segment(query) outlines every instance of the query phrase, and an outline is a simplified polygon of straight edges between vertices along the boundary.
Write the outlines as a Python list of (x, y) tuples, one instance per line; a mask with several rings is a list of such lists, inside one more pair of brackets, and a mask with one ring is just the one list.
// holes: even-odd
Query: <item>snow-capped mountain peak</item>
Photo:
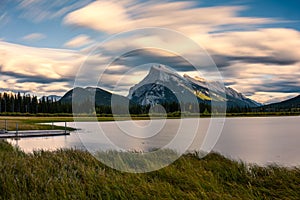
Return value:
[(151, 67), (149, 72), (145, 78), (137, 84), (130, 88), (129, 93), (127, 97), (131, 99), (134, 91), (136, 93), (139, 91), (144, 92), (140, 90), (137, 91), (137, 89), (150, 84), (156, 84), (168, 86), (172, 83), (174, 84), (171, 86), (177, 86), (184, 85), (188, 84), (186, 80), (182, 77), (174, 70), (164, 65), (158, 64), (160, 65), (154, 65)]
[(142, 105), (153, 105), (158, 103), (174, 101), (172, 102), (178, 102), (178, 97), (186, 96), (191, 95), (196, 96), (199, 102), (218, 101), (227, 101), (229, 106), (233, 105), (254, 107), (260, 105), (260, 104), (246, 97), (242, 94), (238, 92), (231, 88), (224, 87), (224, 85), (217, 81), (208, 81), (202, 78), (198, 77), (193, 78), (186, 74), (182, 77), (174, 70), (164, 65), (153, 65), (150, 70), (146, 77), (140, 82), (132, 87), (129, 92), (128, 98)]
[(152, 66), (150, 70), (151, 72), (151, 70), (155, 70), (166, 73), (176, 75), (176, 76), (178, 75), (176, 71), (174, 69), (170, 68), (165, 65), (161, 64), (156, 64)]

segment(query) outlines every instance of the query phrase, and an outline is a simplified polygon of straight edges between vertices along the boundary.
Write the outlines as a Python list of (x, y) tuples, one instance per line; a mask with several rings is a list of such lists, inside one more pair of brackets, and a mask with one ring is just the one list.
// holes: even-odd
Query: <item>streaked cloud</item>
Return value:
[[(9, 21), (9, 16), (8, 18), (7, 12), (3, 12), (5, 13), (0, 14), (0, 27), (2, 27), (6, 25)], [(0, 10), (1, 12), (1, 8)]]
[(89, 36), (82, 34), (80, 35), (79, 35), (66, 42), (64, 45), (65, 47), (74, 48), (82, 47), (92, 43), (93, 41)]
[(27, 41), (36, 41), (41, 40), (47, 37), (46, 36), (46, 35), (39, 33), (33, 33), (26, 35), (23, 37), (22, 36), (22, 40)]
[(222, 29), (222, 25), (231, 26), (239, 25), (244, 27), (275, 22), (277, 20), (266, 18), (244, 17), (239, 17), (238, 13), (246, 9), (246, 7), (238, 6), (221, 6), (196, 8), (194, 2), (190, 1), (178, 1), (174, 2), (166, 1), (141, 2), (132, 0), (124, 0), (122, 1), (99, 1), (93, 2), (84, 7), (70, 13), (64, 18), (64, 23), (70, 25), (86, 27), (99, 31), (109, 33), (109, 34), (144, 27), (157, 27), (170, 28), (187, 34), (198, 33), (205, 33)]
[[(296, 94), (300, 92), (300, 79), (299, 81), (300, 73), (300, 62), (292, 65), (281, 65), (258, 63), (245, 63), (238, 61), (229, 66), (222, 70), (222, 74), (227, 81), (231, 81), (233, 83), (227, 84), (230, 86), (258, 101), (267, 103), (274, 102), (273, 98), (281, 97), (281, 99), (287, 98)], [(282, 94), (279, 96), (278, 93)]]
[(31, 92), (41, 96), (48, 92), (52, 94), (56, 90), (58, 95), (62, 95), (65, 92), (73, 87), (74, 81), (77, 74), (80, 70), (80, 66), (84, 64), (87, 68), (87, 71), (84, 71), (83, 76), (79, 76), (78, 78), (85, 86), (89, 86), (91, 82), (90, 80), (97, 80), (102, 72), (105, 68), (109, 60), (104, 55), (100, 57), (91, 55), (87, 61), (87, 55), (81, 51), (77, 51), (64, 49), (60, 49), (42, 48), (25, 46), (2, 41), (0, 41), (0, 65), (1, 77), (0, 82), (2, 91), (8, 88), (12, 91)]
[(253, 63), (255, 58), (257, 62), (268, 63), (280, 63), (284, 64), (290, 62), (295, 62), (300, 60), (300, 32), (296, 30), (284, 28), (266, 28), (264, 29), (258, 29), (251, 31), (227, 32), (216, 34), (210, 34), (203, 37), (199, 36), (197, 38), (193, 38), (200, 44), (203, 44), (208, 51), (212, 54), (221, 55), (228, 58), (234, 58), (234, 60), (238, 60), (239, 57), (242, 60), (247, 60)]
[(253, 100), (254, 99), (258, 99), (266, 104), (274, 103), (282, 101), (298, 96), (299, 94), (298, 92), (294, 93), (288, 93), (288, 94), (280, 92), (257, 92), (251, 96)]
[(1, 84), (0, 90), (3, 91), (10, 91), (15, 93), (17, 92), (34, 94), (40, 96), (55, 94), (61, 95), (65, 93), (72, 86), (69, 84), (58, 82), (52, 82), (52, 84), (48, 84), (35, 82), (26, 82), (26, 84), (22, 83), (14, 82), (16, 83), (10, 82), (8, 81), (16, 78), (14, 77), (6, 77), (9, 79), (6, 79), (0, 80), (0, 86)]
[[(147, 72), (144, 68), (134, 71), (124, 78), (123, 74), (128, 72), (132, 67), (154, 62), (168, 64), (173, 67), (181, 73), (193, 73), (192, 68), (179, 56), (194, 55), (195, 49), (187, 45), (182, 45), (182, 41), (175, 37), (155, 34), (155, 32), (129, 36), (113, 41), (109, 41), (103, 48), (100, 55), (89, 55), (92, 49), (90, 45), (95, 39), (89, 37), (90, 33), (98, 32), (103, 36), (125, 31), (147, 27), (169, 28), (183, 34), (205, 48), (215, 61), (221, 72), (227, 85), (244, 93), (249, 97), (261, 102), (269, 102), (273, 99), (277, 100), (287, 98), (299, 93), (300, 84), (299, 80), (300, 58), (300, 32), (281, 24), (285, 19), (241, 15), (251, 9), (246, 6), (217, 6), (199, 7), (198, 1), (164, 1), (113, 0), (109, 1), (75, 0), (67, 1), (55, 0), (50, 2), (37, 0), (19, 0), (18, 9), (19, 13), (18, 17), (37, 23), (41, 23), (48, 20), (57, 19), (61, 20), (62, 28), (76, 27), (76, 30), (90, 31), (72, 38), (65, 39), (65, 43), (59, 46), (70, 48), (80, 48), (80, 50), (52, 49), (31, 47), (0, 41), (0, 63), (3, 80), (0, 81), (2, 87), (13, 87), (17, 90), (24, 91), (51, 92), (69, 88), (82, 62), (88, 66), (85, 76), (81, 77), (83, 83), (88, 84), (90, 79), (96, 79), (105, 69), (114, 55), (120, 53), (120, 57), (114, 61), (106, 71), (101, 83), (103, 87), (112, 90), (118, 80), (122, 80), (117, 91), (125, 95), (129, 87), (139, 81)], [(174, 55), (169, 52), (156, 50), (152, 51), (141, 49), (140, 47), (148, 47), (154, 44), (159, 44), (162, 49), (175, 49), (181, 55)], [(42, 35), (32, 33), (22, 38), (27, 41), (42, 39)], [(0, 22), (9, 19), (9, 14), (5, 12), (0, 16)], [(131, 50), (138, 49), (123, 54), (129, 46)]]
[[(83, 62), (84, 56), (77, 52), (68, 50), (58, 49), (52, 49), (31, 47), (0, 41), (0, 59), (1, 81), (5, 76), (14, 77), (16, 84), (9, 88), (14, 89), (21, 88), (22, 91), (27, 90), (31, 90), (34, 85), (49, 85), (42, 88), (48, 88), (52, 84), (56, 84), (59, 82), (66, 84), (72, 82), (80, 64)], [(2, 84), (3, 88), (6, 84)]]
[(67, 0), (69, 1), (63, 0), (42, 1), (40, 0), (19, 0), (19, 3), (17, 7), (19, 9), (20, 13), (20, 17), (27, 19), (34, 22), (39, 23), (46, 20), (50, 20), (53, 19), (63, 16), (69, 12), (84, 6), (91, 2), (93, 0)]
[[(292, 29), (278, 28), (261, 28), (251, 31), (241, 31), (218, 33), (203, 34), (193, 40), (206, 48), (214, 59), (220, 70), (227, 85), (245, 94), (249, 97), (261, 102), (272, 102), (271, 98), (276, 98), (280, 90), (282, 93), (281, 98), (286, 98), (300, 91), (300, 83), (299, 79), (300, 75), (300, 54), (300, 32)], [(135, 35), (124, 38), (120, 38), (105, 45), (105, 54), (108, 56), (113, 53), (120, 52), (120, 57), (112, 64), (130, 67), (138, 66), (147, 63), (155, 63), (157, 62), (168, 65), (179, 71), (188, 73), (193, 69), (188, 62), (178, 55), (171, 54), (163, 50), (159, 50), (149, 51), (149, 49), (140, 49), (121, 55), (123, 51), (141, 47), (148, 47), (152, 45), (158, 44), (167, 49), (174, 48), (181, 52), (181, 56), (188, 54), (193, 54), (194, 50), (187, 45), (183, 46), (177, 38), (168, 37), (168, 40), (163, 39), (162, 35), (144, 34), (146, 35)], [(129, 69), (123, 68), (125, 70), (112, 70), (105, 73), (114, 80)], [(106, 82), (108, 82), (113, 86), (113, 81), (110, 81), (106, 77)]]

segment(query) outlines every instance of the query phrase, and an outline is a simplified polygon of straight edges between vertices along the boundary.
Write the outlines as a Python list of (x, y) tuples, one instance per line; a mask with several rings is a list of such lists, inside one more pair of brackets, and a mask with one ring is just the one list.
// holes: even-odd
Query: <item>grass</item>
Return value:
[[(46, 129), (52, 129), (51, 125), (43, 125), (38, 123), (61, 122), (70, 122), (74, 121), (73, 117), (72, 115), (66, 116), (60, 116), (50, 115), (44, 114), (46, 115), (26, 116), (0, 116), (0, 129), (3, 129), (5, 127), (4, 120), (7, 120), (8, 124), (8, 130), (15, 130), (17, 122), (19, 126), (19, 130), (23, 130)], [(266, 113), (260, 112), (262, 113), (227, 113), (225, 117), (251, 117), (284, 116), (299, 116), (300, 113), (291, 113), (273, 112), (275, 113), (269, 112), (264, 112)], [(115, 116), (115, 119), (113, 115), (98, 116), (97, 119), (99, 121), (103, 121), (126, 120), (149, 120), (150, 118), (148, 114), (143, 114), (141, 115), (133, 115), (129, 117), (127, 116)], [(177, 119), (183, 117), (199, 117), (199, 114), (195, 114), (183, 113), (182, 117), (178, 111), (173, 113), (169, 113), (167, 117), (169, 119)], [(82, 116), (83, 117), (77, 117), (75, 121), (90, 121), (90, 120), (94, 121), (95, 119), (90, 117), (86, 117)], [(151, 118), (155, 118), (159, 119), (162, 116), (153, 114), (152, 113)], [(211, 117), (209, 113), (208, 115), (201, 114), (200, 117)], [(56, 128), (61, 129), (64, 127), (57, 127)], [(222, 114), (218, 114), (223, 117), (225, 116)], [(219, 115), (215, 114), (216, 118)]]
[[(21, 130), (47, 130), (52, 129), (52, 125), (48, 125), (42, 124), (40, 123), (62, 122), (73, 122), (74, 120), (73, 116), (67, 116), (69, 117), (63, 116), (0, 116), (0, 130), (5, 128), (5, 119), (7, 122), (7, 130), (11, 131), (15, 131), (16, 129), (16, 123), (18, 123), (18, 129)], [(119, 117), (115, 118), (112, 116), (107, 116), (97, 117), (96, 119), (91, 117), (78, 117), (77, 116), (76, 121), (94, 121), (96, 120), (104, 122), (105, 121), (124, 120), (148, 120), (151, 118), (148, 116), (140, 115), (136, 115), (136, 116), (129, 117), (123, 116), (117, 116)], [(64, 127), (56, 126), (54, 126), (55, 129), (59, 129), (64, 130)], [(155, 116), (153, 117), (158, 119), (161, 118), (160, 116), (156, 117)], [(67, 129), (69, 130), (73, 130), (75, 129), (69, 128)], [(172, 118), (179, 118), (177, 117), (169, 117)]]
[[(63, 114), (65, 113), (57, 114), (35, 114), (37, 115), (28, 114), (23, 115), (20, 113), (7, 113), (10, 115), (0, 115), (0, 130), (5, 128), (5, 119), (7, 122), (7, 130), (12, 131), (16, 131), (16, 124), (18, 124), (18, 130), (51, 130), (53, 126), (49, 125), (42, 124), (40, 123), (59, 122), (72, 122), (75, 120), (71, 114)], [(83, 115), (76, 117), (76, 121), (100, 121), (129, 120), (139, 120), (160, 119), (163, 117), (158, 114), (150, 114), (152, 115), (145, 114), (126, 116), (113, 116), (108, 114), (97, 115), (97, 119)], [(256, 117), (289, 116), (299, 116), (300, 113), (280, 112), (264, 112), (259, 112), (257, 113), (227, 113), (225, 117)], [(173, 113), (168, 113), (167, 117), (168, 119), (191, 118), (198, 118), (200, 114), (190, 113), (183, 113), (175, 112)], [(206, 115), (202, 114), (201, 113), (200, 117), (207, 118), (211, 117), (210, 113)], [(54, 126), (54, 130), (55, 129), (65, 130), (63, 126)], [(224, 117), (224, 114), (215, 114), (215, 117)], [(75, 130), (72, 128), (66, 128), (70, 131)]]
[(60, 150), (53, 152), (49, 152), (39, 151), (32, 154), (26, 154), (3, 141), (0, 141), (0, 199), (300, 199), (300, 168), (289, 169), (273, 166), (265, 167), (251, 166), (229, 160), (215, 153), (210, 154), (203, 159), (199, 159), (195, 154), (188, 154), (183, 156), (171, 165), (160, 170), (148, 173), (135, 174), (120, 172), (103, 165), (87, 152), (76, 150)]
[[(49, 119), (64, 119), (68, 120), (73, 118), (73, 114), (69, 113), (54, 113), (56, 114), (44, 113), (31, 114), (27, 113), (0, 113), (0, 119), (7, 118), (23, 118), (44, 119), (42, 118)], [(256, 117), (279, 116), (300, 116), (300, 112), (299, 111), (287, 112), (283, 111), (281, 112), (254, 112), (232, 113), (216, 113), (215, 112), (214, 117), (222, 116), (231, 117)], [(131, 114), (131, 116), (130, 117), (126, 116), (113, 116), (112, 114), (97, 114), (97, 119), (100, 121), (113, 121), (115, 117), (116, 117), (121, 120), (127, 120), (133, 118), (131, 119), (140, 120), (148, 119), (150, 118), (149, 114)], [(185, 113), (181, 113), (178, 111), (170, 113), (167, 113), (167, 118), (171, 118), (192, 117), (211, 117), (211, 113), (203, 114), (205, 113), (198, 114), (200, 113), (191, 113), (187, 112)], [(86, 114), (80, 114), (84, 120)], [(161, 117), (161, 114), (157, 114), (156, 118), (157, 117)], [(154, 115), (153, 113), (151, 117), (155, 117), (155, 113)]]
[[(20, 117), (12, 116), (3, 116), (1, 117), (0, 118), (0, 129), (5, 129), (5, 119), (7, 122), (7, 130), (12, 131), (16, 130), (16, 122), (18, 125), (18, 129), (21, 130), (48, 130), (52, 129), (52, 125), (48, 125), (40, 124), (38, 123), (57, 122), (68, 122), (73, 121), (73, 117), (26, 117), (18, 116)], [(54, 126), (55, 129), (59, 129), (64, 130), (64, 127)], [(74, 129), (68, 128), (68, 130), (72, 130)]]
[[(61, 122), (73, 122), (75, 118), (71, 117), (66, 117), (50, 116), (52, 117), (47, 116), (41, 117), (43, 116), (0, 116), (0, 130), (5, 128), (5, 119), (7, 122), (7, 130), (12, 131), (16, 130), (16, 123), (18, 123), (18, 129), (21, 130), (47, 130), (52, 129), (52, 125), (48, 125), (42, 124), (40, 123)], [(94, 118), (84, 117), (79, 117), (75, 119), (77, 120), (75, 121), (95, 121), (95, 119)], [(100, 121), (114, 121), (114, 118), (111, 116), (107, 117), (98, 117), (97, 120)], [(150, 118), (148, 117), (140, 117), (136, 116), (132, 118), (132, 119), (136, 120), (146, 120)], [(132, 120), (128, 117), (118, 117), (118, 120)], [(60, 129), (64, 130), (64, 127), (56, 126), (53, 127), (56, 129)], [(68, 128), (68, 130), (73, 130), (72, 128)]]

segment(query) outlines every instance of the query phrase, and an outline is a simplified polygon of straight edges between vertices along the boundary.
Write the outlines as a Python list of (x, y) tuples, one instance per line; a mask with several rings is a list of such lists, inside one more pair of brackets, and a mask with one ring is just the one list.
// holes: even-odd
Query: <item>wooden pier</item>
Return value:
[(57, 136), (70, 135), (70, 131), (67, 130), (67, 124), (65, 121), (65, 129), (63, 130), (54, 130), (53, 122), (52, 124), (52, 130), (19, 130), (18, 125), (18, 123), (16, 123), (16, 130), (14, 131), (7, 131), (7, 123), (5, 119), (5, 129), (0, 130), (0, 139), (18, 138), (35, 137), (40, 137)]
[(70, 135), (70, 133), (69, 131), (61, 130), (28, 130), (24, 131), (17, 131), (19, 132), (13, 131), (0, 132), (0, 139), (17, 138), (34, 137), (40, 137), (55, 136)]

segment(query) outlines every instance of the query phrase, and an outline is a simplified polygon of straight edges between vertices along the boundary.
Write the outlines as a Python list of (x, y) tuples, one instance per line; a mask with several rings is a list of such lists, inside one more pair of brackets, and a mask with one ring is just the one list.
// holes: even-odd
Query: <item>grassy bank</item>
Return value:
[[(7, 120), (8, 130), (16, 130), (16, 123), (18, 123), (19, 130), (35, 130), (50, 129), (53, 127), (50, 125), (43, 125), (38, 123), (61, 122), (70, 122), (74, 121), (73, 117), (72, 115), (66, 116), (57, 116), (52, 114), (50, 115), (44, 114), (46, 115), (38, 115), (22, 116), (16, 115), (0, 116), (0, 130), (5, 128), (4, 120)], [(227, 113), (225, 117), (270, 117), (275, 116), (273, 117), (280, 116), (299, 116), (300, 113), (283, 113), (277, 112), (279, 113)], [(115, 118), (111, 115), (100, 116), (100, 114), (97, 118), (98, 121), (103, 121), (126, 120), (149, 120), (150, 118), (148, 115), (133, 115), (130, 117), (123, 116), (119, 116)], [(80, 118), (76, 118), (76, 121), (84, 121), (95, 120), (94, 118), (84, 117)], [(177, 114), (168, 115), (168, 119), (177, 119), (181, 116)], [(198, 115), (184, 115), (181, 117), (199, 117)], [(158, 120), (162, 116), (156, 116), (152, 116), (152, 118), (157, 118)], [(201, 115), (200, 117), (212, 117), (209, 115)], [(64, 127), (54, 127), (57, 129), (64, 129)]]
[[(256, 117), (277, 116), (299, 116), (300, 112), (250, 112), (232, 113), (228, 112), (225, 114), (219, 113), (215, 113), (214, 116), (218, 116), (235, 117)], [(18, 117), (39, 118), (72, 118), (74, 114), (70, 113), (39, 113), (35, 114), (25, 113), (2, 113), (4, 112), (0, 113), (0, 118), (11, 117)], [(186, 112), (188, 113), (182, 113), (178, 111), (170, 113), (167, 113), (167, 117), (170, 118), (191, 117), (211, 117), (211, 113), (192, 113)], [(114, 118), (115, 117), (111, 114), (96, 114), (97, 118), (101, 120), (107, 120), (105, 119), (113, 120)], [(138, 119), (140, 118), (145, 119), (143, 118), (149, 119), (149, 114), (131, 114), (130, 118), (134, 118)], [(161, 114), (155, 114), (155, 113), (151, 115), (155, 117), (160, 117)], [(128, 118), (128, 116), (123, 116), (124, 118)], [(87, 114), (82, 114), (80, 115), (84, 116)]]
[(250, 167), (243, 164), (228, 160), (217, 154), (211, 154), (203, 159), (199, 159), (194, 155), (189, 154), (182, 157), (171, 165), (158, 171), (144, 174), (133, 174), (120, 172), (107, 167), (99, 162), (86, 152), (75, 150), (61, 150), (54, 152), (36, 152), (33, 154), (26, 154), (13, 148), (13, 147), (5, 142), (0, 142), (0, 198), (3, 199), (300, 199), (300, 170), (275, 167), (264, 168), (255, 166)]
[[(7, 130), (12, 131), (16, 130), (16, 124), (18, 124), (18, 129), (21, 130), (43, 130), (52, 129), (52, 126), (50, 125), (39, 124), (39, 123), (58, 122), (68, 122), (73, 121), (73, 117), (36, 117), (30, 116), (32, 117), (18, 116), (1, 116), (0, 119), (0, 129), (4, 129), (5, 127), (5, 121), (6, 119), (7, 126)], [(60, 129), (64, 130), (64, 127), (55, 126), (54, 128), (56, 129)], [(68, 128), (68, 130), (73, 130), (69, 128)]]
[[(13, 131), (16, 130), (16, 123), (18, 123), (18, 129), (21, 130), (43, 130), (52, 129), (52, 125), (45, 125), (40, 123), (61, 122), (73, 122), (74, 118), (71, 116), (68, 117), (64, 116), (32, 116), (0, 116), (0, 130), (5, 128), (5, 121), (6, 119), (7, 126), (7, 130)], [(136, 116), (131, 118), (127, 117), (118, 117), (118, 120), (147, 120), (150, 118), (148, 117), (140, 116)], [(106, 117), (98, 117), (96, 120), (101, 121), (114, 121), (114, 119), (111, 115)], [(81, 118), (76, 118), (76, 121), (95, 121), (95, 120), (94, 118), (84, 117)], [(60, 129), (64, 130), (64, 127), (55, 126), (54, 125), (55, 129)], [(72, 130), (74, 129), (68, 128), (68, 130)]]

